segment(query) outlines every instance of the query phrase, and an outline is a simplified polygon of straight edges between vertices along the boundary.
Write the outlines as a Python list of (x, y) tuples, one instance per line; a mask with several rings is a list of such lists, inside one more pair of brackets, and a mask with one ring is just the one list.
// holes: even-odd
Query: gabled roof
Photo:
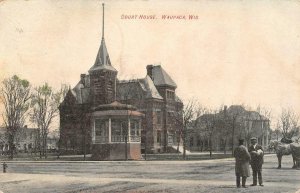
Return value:
[(156, 86), (171, 86), (177, 88), (177, 86), (176, 84), (169, 75), (161, 66), (162, 65), (156, 65), (158, 66), (153, 66), (152, 71), (152, 77), (153, 81)]
[(84, 86), (81, 82), (80, 80), (77, 84), (71, 91), (73, 95), (76, 99), (76, 102), (79, 104), (88, 103), (89, 101), (90, 88), (88, 87), (84, 87)]
[(111, 64), (110, 58), (107, 50), (104, 38), (102, 38), (101, 44), (97, 55), (95, 63), (89, 70), (89, 72), (91, 72), (97, 70), (101, 70), (103, 69), (113, 71), (117, 71)]
[(144, 85), (144, 88), (146, 92), (146, 98), (151, 98), (162, 99), (164, 98), (160, 95), (155, 86), (154, 83), (151, 78), (147, 75), (144, 79), (140, 79), (140, 82), (143, 87)]

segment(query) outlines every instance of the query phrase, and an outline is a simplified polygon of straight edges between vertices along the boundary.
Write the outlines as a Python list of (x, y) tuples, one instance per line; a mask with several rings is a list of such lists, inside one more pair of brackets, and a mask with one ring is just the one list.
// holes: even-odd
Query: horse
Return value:
[[(281, 168), (281, 164), (282, 156), (285, 155), (291, 155), (292, 153), (293, 161), (293, 167), (291, 168), (296, 168), (298, 163), (297, 164), (297, 159), (296, 154), (299, 153), (297, 150), (293, 150), (295, 149), (294, 147), (292, 151), (291, 145), (293, 148), (294, 146), (290, 144), (288, 144), (282, 143), (278, 141), (270, 141), (269, 149), (274, 149), (276, 153), (278, 160), (278, 165), (277, 169), (279, 169)], [(294, 144), (293, 142), (292, 144)]]
[(300, 168), (300, 143), (298, 141), (297, 139), (297, 141), (291, 144), (290, 144), (293, 157), (293, 158), (296, 162), (295, 164), (297, 165), (294, 167), (299, 168)]

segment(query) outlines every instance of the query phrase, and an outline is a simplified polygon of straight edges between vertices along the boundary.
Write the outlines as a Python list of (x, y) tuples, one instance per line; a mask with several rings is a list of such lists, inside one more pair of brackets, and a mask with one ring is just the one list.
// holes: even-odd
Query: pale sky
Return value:
[[(290, 106), (300, 113), (300, 1), (222, 1), (107, 1), (105, 5), (105, 39), (112, 64), (118, 71), (118, 78), (145, 77), (147, 64), (160, 64), (171, 76), (178, 86), (177, 93), (184, 101), (194, 97), (205, 106), (218, 107), (222, 104), (228, 105), (235, 104), (246, 104), (255, 108), (258, 104), (271, 108), (276, 116), (282, 107)], [(0, 79), (16, 74), (23, 78), (27, 79), (35, 86), (46, 82), (57, 88), (62, 82), (75, 86), (79, 79), (81, 73), (85, 73), (94, 63), (97, 52), (99, 48), (102, 34), (102, 1), (42, 1), (0, 1)], [(122, 19), (122, 15), (155, 15), (156, 19), (152, 20), (140, 19)], [(162, 20), (161, 15), (186, 15), (186, 20)], [(198, 20), (189, 20), (188, 15), (198, 15)]]

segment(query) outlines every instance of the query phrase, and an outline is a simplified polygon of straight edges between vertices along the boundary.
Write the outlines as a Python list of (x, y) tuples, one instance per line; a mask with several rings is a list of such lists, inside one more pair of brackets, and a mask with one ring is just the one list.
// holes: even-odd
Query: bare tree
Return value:
[(281, 125), (279, 120), (278, 118), (276, 125), (275, 126), (275, 130), (273, 132), (276, 136), (276, 137), (277, 142), (282, 135), (281, 129)]
[(298, 134), (299, 134), (299, 125), (298, 127), (299, 116), (291, 109), (282, 109), (278, 122), (278, 126), (281, 130), (281, 132), (283, 136), (283, 138), (290, 139)]
[(237, 121), (238, 122), (237, 120), (241, 113), (239, 109), (233, 109), (231, 113), (229, 115), (229, 122), (231, 126), (232, 130), (232, 136), (231, 140), (232, 138), (232, 142), (231, 146), (232, 144), (231, 150), (232, 148), (232, 156), (234, 153), (234, 142), (236, 131), (237, 133), (236, 128), (238, 127), (237, 123), (238, 125)]
[(218, 119), (219, 117), (220, 127), (221, 129), (218, 131), (219, 137), (222, 143), (224, 154), (226, 154), (227, 146), (230, 139), (230, 135), (232, 131), (231, 128), (231, 122), (227, 113), (227, 106), (221, 105), (220, 107), (219, 114)]
[(186, 149), (187, 135), (188, 129), (192, 124), (192, 127), (194, 127), (199, 123), (195, 122), (197, 116), (198, 118), (203, 111), (202, 107), (200, 106), (196, 100), (192, 99), (187, 102), (186, 105), (183, 106), (182, 110), (173, 112), (171, 118), (173, 122), (177, 125), (178, 125), (178, 129), (177, 133), (178, 135), (177, 139), (178, 147), (176, 148), (179, 148), (180, 139), (182, 140), (183, 146), (183, 159), (186, 159)]
[(0, 94), (1, 100), (3, 102), (5, 111), (2, 115), (5, 126), (7, 129), (10, 153), (10, 158), (13, 159), (13, 155), (15, 147), (14, 146), (14, 139), (17, 132), (19, 128), (21, 128), (24, 124), (29, 107), (30, 97), (30, 92), (31, 88), (29, 83), (26, 79), (21, 79), (15, 75), (10, 78), (4, 79), (2, 83)]
[[(268, 143), (270, 142), (271, 138), (270, 136), (271, 132), (270, 125), (270, 121), (272, 117), (272, 110), (271, 108), (261, 107), (260, 104), (257, 108), (257, 112), (259, 113), (259, 118), (261, 122), (262, 120), (262, 125), (261, 129), (262, 129), (261, 133), (263, 138), (265, 135), (269, 137), (266, 138), (267, 141), (268, 139)], [(263, 124), (263, 123), (265, 123), (267, 124)]]
[(39, 139), (38, 146), (39, 146), (40, 156), (45, 156), (46, 159), (47, 157), (47, 138), (49, 131), (50, 125), (52, 124), (53, 120), (56, 116), (58, 116), (59, 109), (58, 108), (64, 96), (67, 91), (67, 86), (63, 85), (59, 91), (55, 92), (52, 87), (50, 87), (46, 82), (45, 84), (39, 87), (35, 88), (35, 89), (32, 95), (31, 107), (32, 107), (31, 117), (31, 121), (36, 124), (39, 130), (39, 136), (38, 134)]
[(201, 117), (200, 120), (200, 124), (201, 130), (204, 134), (208, 140), (208, 144), (209, 148), (210, 157), (212, 157), (213, 145), (213, 137), (216, 136), (217, 127), (222, 123), (219, 118), (219, 115), (217, 110), (207, 109), (209, 108), (205, 109), (204, 113)]

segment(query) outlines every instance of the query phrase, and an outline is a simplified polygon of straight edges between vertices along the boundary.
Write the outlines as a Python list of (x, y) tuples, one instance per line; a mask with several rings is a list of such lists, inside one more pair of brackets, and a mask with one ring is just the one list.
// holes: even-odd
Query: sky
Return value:
[[(170, 75), (177, 84), (177, 95), (185, 101), (196, 98), (202, 105), (217, 108), (221, 105), (244, 104), (253, 108), (259, 105), (271, 109), (275, 118), (281, 109), (290, 107), (300, 114), (300, 2), (295, 0), (285, 1), (186, 1), (107, 1), (87, 0), (61, 1), (32, 0), (22, 1), (11, 1), (1, 0), (0, 8), (0, 79), (6, 78), (15, 74), (30, 81), (34, 87), (47, 82), (55, 88), (59, 87), (61, 83), (70, 84), (73, 88), (79, 80), (81, 73), (87, 73), (88, 69), (93, 65), (99, 48), (102, 35), (102, 3), (105, 2), (105, 29), (104, 35), (112, 64), (118, 71), (118, 79), (141, 78), (146, 77), (146, 64), (161, 65)], [(185, 15), (186, 19), (161, 19), (164, 15), (181, 17)], [(139, 19), (139, 15), (150, 16), (155, 15), (155, 19)], [(190, 20), (188, 15), (192, 15), (198, 18)]]

